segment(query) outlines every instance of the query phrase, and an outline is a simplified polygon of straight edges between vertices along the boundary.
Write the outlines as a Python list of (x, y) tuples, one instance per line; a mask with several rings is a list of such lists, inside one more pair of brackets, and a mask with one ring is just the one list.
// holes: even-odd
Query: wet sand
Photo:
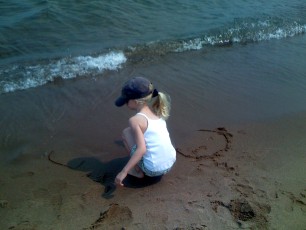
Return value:
[[(113, 177), (126, 161), (126, 157), (115, 157), (108, 161), (103, 161), (100, 155), (94, 154), (76, 157), (74, 153), (49, 152), (38, 157), (25, 155), (16, 159), (8, 166), (1, 169), (0, 191), (1, 217), (0, 223), (1, 229), (306, 229), (306, 178), (305, 169), (306, 157), (305, 153), (306, 145), (306, 117), (303, 113), (281, 118), (276, 121), (239, 125), (231, 125), (209, 129), (202, 128), (198, 131), (191, 132), (189, 136), (176, 136), (177, 146), (177, 161), (173, 170), (158, 181), (150, 181), (146, 183), (128, 178), (125, 188), (115, 188), (112, 183)], [(65, 165), (56, 164), (55, 161)]]

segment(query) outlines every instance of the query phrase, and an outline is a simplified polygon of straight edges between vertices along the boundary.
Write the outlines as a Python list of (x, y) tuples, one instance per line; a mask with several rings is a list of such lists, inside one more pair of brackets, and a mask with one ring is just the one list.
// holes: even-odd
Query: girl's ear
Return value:
[(144, 101), (135, 99), (134, 100), (137, 105), (144, 104)]

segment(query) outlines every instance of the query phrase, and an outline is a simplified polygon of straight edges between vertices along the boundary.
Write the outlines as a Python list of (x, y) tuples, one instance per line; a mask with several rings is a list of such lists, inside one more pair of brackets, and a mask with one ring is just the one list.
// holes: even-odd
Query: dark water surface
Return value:
[(17, 90), (40, 86), (59, 78), (65, 79), (95, 75), (103, 73), (107, 70), (114, 70), (123, 68), (123, 64), (129, 61), (137, 62), (141, 60), (155, 59), (162, 55), (174, 52), (185, 52), (189, 50), (201, 50), (211, 46), (221, 46), (234, 43), (246, 44), (290, 37), (306, 33), (306, 2), (302, 0), (289, 1), (284, 0), (262, 1), (247, 1), (239, 0), (232, 2), (222, 0), (212, 1), (188, 1), (184, 0), (172, 1), (111, 1), (41, 0), (13, 0), (0, 3), (0, 93), (13, 92)]

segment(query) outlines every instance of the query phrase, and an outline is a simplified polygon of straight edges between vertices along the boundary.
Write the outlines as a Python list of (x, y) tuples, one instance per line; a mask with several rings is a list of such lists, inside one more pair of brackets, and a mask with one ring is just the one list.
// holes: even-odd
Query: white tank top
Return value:
[(144, 164), (147, 169), (154, 172), (161, 171), (168, 169), (173, 165), (176, 160), (176, 151), (172, 144), (166, 124), (165, 120), (161, 118), (157, 120), (149, 119), (145, 114), (141, 113), (136, 113), (143, 116), (148, 120), (148, 125), (144, 135), (147, 150), (143, 157)]

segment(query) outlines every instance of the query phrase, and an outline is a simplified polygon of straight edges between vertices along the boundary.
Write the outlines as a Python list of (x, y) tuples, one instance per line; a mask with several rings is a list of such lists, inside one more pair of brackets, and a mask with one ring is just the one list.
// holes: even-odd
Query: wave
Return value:
[(165, 54), (171, 52), (181, 52), (193, 50), (199, 50), (209, 46), (228, 46), (237, 43), (244, 44), (283, 38), (292, 37), (306, 32), (306, 24), (303, 24), (296, 21), (290, 21), (279, 18), (268, 17), (264, 19), (256, 19), (252, 18), (236, 19), (233, 23), (228, 26), (212, 30), (196, 37), (177, 40), (175, 41), (152, 42), (147, 44), (128, 48), (126, 53), (132, 56), (138, 55), (143, 53), (150, 54)]
[(225, 45), (235, 43), (246, 43), (257, 42), (274, 39), (280, 39), (290, 37), (297, 35), (302, 34), (306, 32), (306, 25), (300, 24), (296, 21), (290, 22), (282, 20), (278, 18), (276, 19), (271, 18), (263, 20), (246, 19), (242, 20), (237, 19), (234, 24), (234, 26), (222, 29), (219, 33), (210, 35), (206, 35), (201, 38), (192, 39), (188, 41), (184, 41), (182, 47), (177, 48), (177, 51), (195, 50), (203, 48), (203, 45)]
[(69, 79), (90, 74), (94, 74), (93, 75), (101, 73), (106, 70), (115, 70), (121, 68), (122, 64), (126, 62), (126, 56), (121, 52), (116, 52), (112, 51), (112, 52), (105, 54), (100, 55), (96, 57), (88, 56), (80, 56), (72, 58), (65, 58), (55, 61), (51, 61), (50, 63), (34, 65), (22, 66), (16, 65), (8, 69), (0, 70), (1, 79), (0, 84), (0, 92), (4, 93), (11, 92), (17, 90), (26, 89), (43, 85), (54, 80), (59, 77), (65, 79)]
[(106, 70), (116, 70), (121, 68), (124, 63), (129, 62), (133, 63), (148, 60), (174, 52), (184, 52), (194, 50), (199, 50), (209, 46), (230, 46), (235, 43), (240, 44), (244, 44), (270, 40), (273, 39), (281, 39), (306, 33), (306, 24), (295, 21), (291, 21), (278, 18), (267, 17), (263, 19), (257, 19), (251, 18), (237, 19), (230, 25), (205, 32), (197, 36), (190, 38), (165, 41), (156, 41), (127, 47), (121, 51), (113, 51), (95, 56), (88, 56), (68, 57), (57, 60), (46, 61), (36, 65), (15, 65), (4, 69), (0, 69), (0, 93), (5, 93), (40, 86), (53, 81), (57, 78), (69, 79), (81, 76), (92, 76), (102, 73)]

